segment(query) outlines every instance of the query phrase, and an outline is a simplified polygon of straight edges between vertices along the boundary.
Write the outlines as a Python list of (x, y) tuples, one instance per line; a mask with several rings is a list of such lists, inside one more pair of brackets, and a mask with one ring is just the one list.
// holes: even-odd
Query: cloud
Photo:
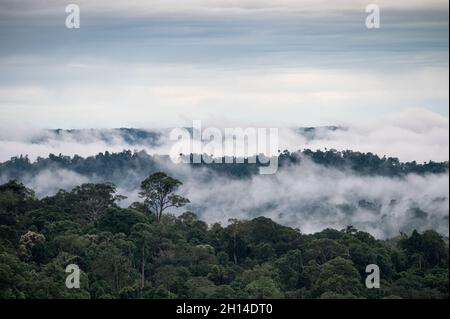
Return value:
[(1, 1), (0, 38), (0, 117), (8, 122), (19, 119), (26, 123), (48, 127), (181, 126), (183, 118), (229, 118), (230, 122), (243, 118), (256, 123), (274, 121), (273, 125), (323, 125), (353, 117), (375, 116), (403, 108), (427, 108), (448, 115), (448, 9), (445, 1), (382, 1), (382, 29), (369, 31), (365, 26), (365, 1), (79, 1), (82, 8), (82, 27), (78, 30), (67, 30), (64, 26), (65, 13), (61, 1)]
[[(61, 154), (69, 156), (79, 155), (85, 157), (107, 151), (112, 152), (120, 152), (124, 150), (145, 150), (152, 154), (167, 154), (169, 149), (170, 145), (161, 145), (155, 141), (142, 139), (138, 144), (127, 140), (118, 130), (104, 130), (100, 129), (71, 131), (62, 131), (58, 132), (39, 129), (27, 126), (15, 125), (9, 125), (5, 122), (0, 129), (0, 161), (6, 161), (15, 156), (26, 155), (33, 161), (40, 157), (46, 157), (50, 154)], [(159, 131), (154, 129), (152, 132), (158, 136)]]
[[(280, 126), (266, 125), (258, 126), (258, 122), (238, 121), (234, 120), (227, 121), (223, 119), (218, 120), (213, 117), (202, 122), (202, 130), (212, 127), (216, 127), (224, 134), (226, 128), (277, 128), (279, 133), (279, 149), (293, 151), (305, 149), (322, 149), (351, 150), (365, 152), (371, 152), (381, 156), (397, 157), (402, 161), (416, 161), (420, 163), (432, 160), (440, 162), (449, 160), (449, 122), (448, 118), (433, 112), (422, 109), (408, 109), (370, 120), (362, 120), (347, 122), (343, 121), (326, 123), (332, 125), (337, 125), (342, 129), (332, 130), (325, 128), (317, 128), (313, 138), (299, 133), (298, 126)], [(85, 157), (102, 152), (120, 152), (124, 150), (144, 150), (150, 154), (159, 154), (168, 155), (176, 141), (170, 140), (170, 128), (160, 129), (148, 128), (148, 131), (158, 135), (156, 140), (148, 140), (142, 139), (135, 141), (126, 140), (119, 131), (111, 129), (99, 129), (72, 131), (64, 131), (57, 133), (30, 126), (24, 126), (3, 121), (0, 127), (0, 161), (5, 161), (14, 156), (27, 155), (32, 161), (39, 157), (45, 157), (49, 154), (77, 155)], [(181, 127), (189, 127), (193, 124), (186, 119)], [(208, 145), (210, 140), (204, 140), (204, 146)], [(244, 154), (244, 150), (239, 150), (240, 154)], [(222, 156), (219, 152), (214, 156)]]
[[(398, 157), (403, 161), (448, 161), (449, 143), (448, 100), (448, 2), (444, 0), (421, 0), (377, 1), (382, 11), (382, 28), (373, 32), (366, 29), (364, 23), (367, 1), (357, 0), (230, 0), (157, 0), (153, 1), (121, 0), (79, 0), (82, 28), (73, 33), (64, 27), (65, 3), (54, 0), (0, 0), (0, 155), (0, 162), (16, 155), (28, 154), (31, 159), (51, 153), (57, 154), (89, 156), (104, 151), (117, 152), (126, 149), (144, 149), (150, 153), (167, 154), (171, 145), (164, 134), (160, 145), (132, 144), (114, 131), (97, 130), (55, 134), (41, 128), (86, 128), (139, 127), (154, 128), (190, 126), (193, 120), (202, 120), (206, 126), (227, 127), (280, 127), (280, 148), (289, 150), (334, 148), (340, 150), (348, 149)], [(249, 217), (260, 214), (311, 233), (324, 227), (343, 227), (352, 223), (381, 237), (395, 235), (403, 228), (433, 228), (448, 234), (448, 175), (422, 177), (410, 176), (405, 179), (365, 178), (309, 165), (266, 178), (258, 176), (246, 181), (233, 181), (193, 172), (184, 167), (175, 172), (186, 179), (186, 191), (203, 217), (210, 221), (225, 220), (229, 217)], [(67, 171), (45, 171), (25, 181), (43, 195), (93, 179)], [(137, 199), (133, 186), (143, 172), (127, 172), (119, 182), (119, 190), (129, 196), (127, 203)], [(318, 129), (313, 140), (297, 134), (296, 126), (338, 125), (344, 129), (334, 131)], [(359, 203), (362, 199), (370, 199), (378, 209)], [(102, 134), (110, 134), (106, 141)]]
[[(289, 10), (320, 11), (362, 10), (368, 5), (367, 1), (361, 0), (344, 0), (339, 2), (332, 0), (246, 0), (185, 0), (181, 1), (173, 0), (118, 0), (114, 1), (104, 0), (78, 0), (77, 4), (86, 11), (103, 12), (112, 12), (148, 14), (156, 12), (185, 12), (188, 10), (207, 10), (213, 13), (241, 10), (242, 11), (255, 11), (281, 9)], [(9, 13), (23, 14), (28, 11), (33, 11), (40, 13), (47, 14), (51, 12), (55, 12), (62, 7), (61, 1), (55, 0), (36, 0), (31, 3), (24, 0), (2, 0), (1, 4), (4, 10)], [(434, 8), (448, 8), (448, 2), (444, 0), (430, 0), (426, 1), (412, 0), (391, 1), (387, 0), (378, 0), (377, 3), (381, 8), (392, 8), (409, 10), (413, 9)]]
[[(266, 216), (281, 224), (300, 229), (304, 233), (313, 233), (329, 227), (339, 229), (352, 225), (379, 238), (387, 238), (396, 236), (401, 232), (410, 232), (414, 229), (422, 230), (433, 229), (445, 235), (449, 234), (448, 220), (449, 192), (449, 174), (432, 174), (421, 176), (412, 174), (402, 177), (361, 176), (351, 171), (342, 171), (317, 165), (304, 158), (301, 165), (289, 167), (278, 171), (277, 175), (255, 175), (249, 178), (237, 179), (215, 174), (206, 167), (201, 169), (194, 169), (188, 165), (174, 165), (160, 160), (159, 168), (183, 182), (180, 194), (190, 199), (191, 203), (183, 209), (174, 209), (169, 212), (178, 215), (189, 209), (210, 224), (218, 222), (226, 225), (230, 218), (249, 219), (259, 216)], [(84, 176), (67, 170), (57, 169), (46, 169), (33, 176), (27, 174), (22, 180), (26, 185), (33, 188), (40, 197), (51, 195), (61, 188), (69, 190), (83, 182), (105, 182), (104, 176)], [(108, 182), (114, 182), (118, 187), (118, 193), (129, 197), (120, 204), (125, 207), (136, 201), (141, 201), (138, 195), (140, 181), (147, 177), (148, 168), (139, 168), (135, 170), (127, 168), (114, 172)], [(0, 182), (6, 182), (5, 176), (0, 176)]]
[(353, 121), (370, 117), (378, 117), (383, 114), (407, 108), (426, 108), (448, 115), (448, 67), (424, 67), (398, 73), (343, 69), (276, 68), (238, 69), (215, 66), (201, 67), (186, 65), (119, 64), (90, 62), (81, 67), (55, 65), (43, 72), (71, 75), (60, 84), (44, 80), (39, 84), (29, 86), (9, 84), (0, 90), (0, 117), (6, 121), (22, 121), (46, 127), (103, 127), (130, 126), (134, 127), (181, 126), (188, 124), (184, 119), (199, 119), (205, 121), (217, 118), (240, 124), (244, 121), (251, 124), (281, 126), (314, 126), (334, 124), (341, 121)]
[[(219, 222), (226, 223), (229, 218), (252, 218), (258, 216), (267, 216), (282, 224), (300, 228), (305, 233), (316, 232), (326, 227), (341, 228), (351, 225), (382, 238), (394, 236), (400, 231), (422, 230), (432, 228), (448, 236), (449, 173), (420, 176), (412, 174), (401, 178), (392, 178), (376, 176), (361, 176), (349, 171), (341, 171), (316, 165), (304, 159), (301, 165), (279, 170), (276, 175), (257, 175), (247, 179), (228, 178), (214, 173), (206, 168), (193, 170), (189, 165), (176, 165), (156, 158), (158, 168), (183, 181), (182, 193), (192, 201), (188, 208), (210, 223)], [(348, 123), (337, 130), (319, 128), (315, 130), (313, 137), (299, 134), (297, 130), (287, 127), (280, 129), (280, 146), (291, 151), (304, 148), (318, 149), (333, 148), (340, 150), (350, 149), (390, 156), (399, 156), (402, 161), (413, 160), (420, 162), (429, 160), (448, 161), (449, 147), (449, 118), (421, 109), (410, 109), (370, 121)], [(105, 151), (116, 152), (125, 149), (144, 149), (150, 153), (167, 154), (171, 144), (167, 137), (169, 130), (160, 130), (161, 137), (156, 145), (144, 142), (137, 144), (128, 141), (116, 130), (87, 130), (55, 133), (24, 127), (0, 128), (0, 162), (14, 155), (27, 154), (33, 159), (37, 156), (45, 157), (49, 153), (86, 156)], [(121, 204), (125, 206), (139, 200), (137, 187), (152, 167), (140, 167), (135, 169), (127, 168), (109, 173), (109, 180), (97, 175), (87, 176), (66, 170), (46, 169), (34, 175), (25, 174), (22, 181), (37, 191), (39, 197), (51, 195), (61, 188), (69, 190), (80, 183), (114, 181), (120, 193), (129, 198)], [(8, 176), (0, 176), (0, 182), (5, 182)]]
[(328, 227), (340, 229), (353, 225), (380, 238), (396, 236), (400, 231), (409, 232), (415, 229), (434, 229), (448, 236), (448, 211), (449, 199), (448, 174), (424, 176), (409, 175), (405, 178), (367, 177), (358, 176), (351, 173), (321, 167), (305, 161), (301, 166), (292, 167), (272, 176), (257, 175), (248, 180), (232, 180), (217, 176), (210, 177), (206, 182), (194, 175), (185, 177), (184, 193), (192, 202), (191, 209), (210, 223), (217, 222), (227, 223), (229, 218), (247, 219), (262, 216), (270, 217), (277, 222), (297, 228), (306, 233), (313, 233)]
[(36, 191), (36, 195), (41, 198), (47, 196), (51, 196), (61, 189), (70, 190), (79, 185), (90, 182), (89, 178), (68, 170), (59, 169), (57, 170), (44, 170), (40, 172), (35, 176), (31, 177), (27, 177), (23, 182), (29, 187)]
[(404, 162), (409, 161), (426, 162), (431, 160), (440, 162), (449, 160), (449, 122), (448, 118), (423, 109), (408, 109), (377, 119), (351, 123), (341, 123), (343, 129), (336, 130), (320, 129), (315, 133), (315, 138), (300, 140), (296, 132), (283, 130), (280, 138), (281, 148), (290, 150), (295, 149), (299, 144), (301, 149), (306, 148), (314, 150), (318, 149), (355, 150), (363, 152), (371, 152), (380, 156), (396, 157)]

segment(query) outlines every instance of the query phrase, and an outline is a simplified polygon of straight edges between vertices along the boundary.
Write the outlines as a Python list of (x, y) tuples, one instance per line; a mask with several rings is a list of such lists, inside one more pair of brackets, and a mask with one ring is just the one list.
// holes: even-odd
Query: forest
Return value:
[[(151, 155), (143, 151), (124, 150), (118, 153), (106, 152), (84, 158), (78, 155), (70, 156), (50, 154), (47, 158), (38, 157), (35, 161), (31, 161), (27, 156), (20, 155), (0, 164), (0, 177), (20, 180), (26, 175), (35, 175), (46, 169), (67, 169), (77, 173), (91, 176), (95, 175), (110, 179), (119, 171), (128, 170), (136, 170), (153, 171), (173, 168), (176, 164), (169, 165), (170, 159), (168, 155)], [(365, 153), (348, 150), (344, 151), (330, 150), (315, 150), (306, 149), (293, 152), (285, 150), (278, 155), (278, 162), (281, 170), (293, 165), (301, 165), (305, 160), (309, 160), (318, 165), (343, 170), (348, 170), (361, 175), (396, 176), (400, 177), (411, 173), (420, 174), (436, 174), (448, 172), (449, 162), (436, 162), (430, 161), (425, 163), (409, 162), (400, 162), (398, 158), (381, 156), (371, 153)], [(233, 164), (220, 163), (216, 164), (207, 164), (203, 163), (197, 164), (188, 164), (193, 168), (205, 168), (220, 174), (236, 178), (245, 178), (258, 174), (259, 163), (253, 164), (244, 159), (242, 164), (236, 162), (236, 157)], [(184, 156), (195, 156), (192, 154)], [(165, 163), (164, 167), (160, 163)]]
[[(395, 298), (448, 298), (448, 239), (433, 230), (398, 234), (395, 238), (381, 240), (350, 225), (342, 229), (327, 229), (311, 234), (304, 234), (300, 230), (280, 225), (265, 216), (247, 220), (230, 219), (226, 225), (205, 223), (190, 211), (174, 215), (171, 208), (182, 208), (190, 201), (177, 192), (183, 183), (163, 172), (154, 172), (140, 183), (140, 200), (126, 207), (118, 205), (123, 198), (112, 183), (85, 183), (69, 191), (61, 190), (51, 196), (37, 198), (33, 190), (13, 179), (0, 186), (0, 298), (54, 298), (119, 299), (213, 298), (330, 299), (351, 298), (372, 299)], [(381, 281), (379, 289), (369, 289), (365, 287), (366, 267), (369, 263), (379, 265)], [(80, 289), (69, 289), (65, 286), (66, 266), (75, 263), (81, 270)], [(379, 158), (375, 165), (397, 166)], [(61, 158), (68, 165), (76, 165), (77, 159)], [(323, 152), (316, 160), (328, 161)], [(426, 169), (416, 165), (412, 169)]]

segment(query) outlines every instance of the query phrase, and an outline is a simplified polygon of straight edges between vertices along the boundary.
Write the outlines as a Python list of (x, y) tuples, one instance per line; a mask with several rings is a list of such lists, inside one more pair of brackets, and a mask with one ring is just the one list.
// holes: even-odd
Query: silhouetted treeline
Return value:
[[(0, 175), (5, 178), (22, 180), (24, 175), (34, 175), (46, 169), (67, 169), (83, 175), (95, 175), (111, 180), (115, 173), (128, 170), (133, 171), (139, 170), (148, 173), (170, 169), (173, 164), (168, 156), (150, 155), (143, 151), (131, 151), (127, 150), (119, 153), (113, 153), (107, 152), (84, 158), (76, 155), (72, 157), (68, 156), (51, 154), (46, 158), (39, 157), (36, 161), (32, 162), (25, 156), (19, 156), (0, 164)], [(383, 157), (370, 153), (365, 153), (350, 151), (339, 152), (334, 150), (320, 151), (305, 150), (294, 152), (283, 151), (279, 155), (279, 163), (280, 169), (290, 165), (301, 165), (303, 161), (308, 159), (319, 165), (342, 170), (349, 170), (358, 174), (388, 176), (403, 176), (410, 173), (421, 174), (432, 174), (448, 172), (448, 162), (431, 162), (421, 164), (414, 162), (401, 163), (397, 158)], [(233, 164), (186, 164), (196, 168), (206, 168), (214, 172), (237, 178), (248, 177), (259, 173), (258, 167), (262, 164), (249, 163), (246, 158), (242, 164), (236, 164), (236, 158)]]

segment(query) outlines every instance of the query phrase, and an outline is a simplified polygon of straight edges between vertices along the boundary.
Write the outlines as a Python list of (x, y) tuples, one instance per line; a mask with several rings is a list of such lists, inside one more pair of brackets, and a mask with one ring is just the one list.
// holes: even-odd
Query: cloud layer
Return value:
[[(126, 13), (145, 13), (150, 14), (156, 12), (186, 12), (186, 10), (210, 10), (216, 13), (225, 12), (228, 10), (271, 10), (276, 9), (316, 11), (358, 10), (367, 6), (367, 1), (361, 0), (344, 0), (337, 2), (333, 0), (249, 0), (185, 0), (181, 1), (173, 0), (118, 0), (114, 1), (104, 0), (77, 0), (77, 4), (88, 11), (103, 12), (109, 12), (120, 11)], [(2, 0), (1, 2), (4, 9), (9, 9), (8, 13), (23, 13), (24, 11), (33, 9), (38, 13), (44, 13), (55, 12), (59, 8), (64, 7), (59, 0), (36, 0), (32, 3), (24, 0)], [(402, 0), (396, 1), (382, 0), (378, 0), (377, 3), (381, 8), (393, 8), (409, 10), (413, 9), (434, 8), (448, 8), (448, 2), (444, 0), (429, 0), (425, 2), (418, 0)]]
[(364, 1), (162, 1), (79, 1), (82, 10), (81, 29), (69, 30), (64, 27), (64, 5), (59, 1), (3, 1), (0, 22), (0, 118), (45, 127), (141, 127), (162, 125), (166, 127), (186, 125), (183, 119), (246, 119), (248, 124), (268, 122), (272, 125), (319, 126), (332, 122), (376, 117), (408, 108), (425, 108), (448, 116), (448, 4), (444, 1), (382, 1), (382, 27), (372, 31), (365, 27), (366, 14)]
[[(275, 175), (264, 176), (258, 175), (242, 180), (216, 175), (206, 169), (194, 169), (182, 164), (176, 166), (163, 162), (159, 163), (161, 168), (184, 182), (182, 193), (192, 201), (188, 208), (210, 223), (219, 222), (226, 223), (229, 218), (250, 218), (258, 216), (267, 216), (283, 224), (297, 227), (307, 233), (318, 231), (326, 227), (341, 228), (351, 224), (382, 238), (394, 236), (401, 231), (407, 232), (416, 228), (422, 230), (432, 228), (448, 236), (449, 174), (411, 175), (400, 178), (361, 176), (352, 172), (325, 168), (303, 160), (301, 165), (281, 170)], [(297, 128), (280, 128), (280, 149), (295, 150), (305, 148), (316, 149), (333, 148), (339, 150), (351, 149), (357, 151), (372, 152), (379, 155), (398, 156), (403, 161), (448, 161), (449, 147), (449, 123), (447, 118), (429, 111), (418, 109), (412, 109), (387, 116), (380, 120), (360, 122), (346, 125), (337, 130), (322, 128), (315, 129), (313, 136), (300, 134)], [(169, 130), (159, 130), (160, 137), (156, 143), (141, 141), (137, 144), (126, 140), (117, 130), (93, 130), (55, 133), (26, 127), (10, 127), (3, 125), (0, 131), (0, 162), (14, 155), (27, 154), (33, 159), (39, 156), (46, 157), (48, 153), (89, 156), (98, 152), (143, 149), (150, 153), (167, 154), (172, 144), (167, 138)], [(90, 181), (106, 182), (101, 176), (84, 176), (68, 170), (46, 169), (33, 176), (25, 176), (23, 182), (34, 189), (40, 197), (54, 194), (60, 188), (69, 190), (76, 185)], [(135, 170), (129, 169), (114, 173), (112, 182), (117, 184), (119, 193), (128, 196), (123, 206), (139, 200), (137, 186), (146, 177), (149, 167)], [(6, 182), (7, 176), (0, 176), (0, 182)]]
[[(361, 121), (350, 123), (342, 121), (334, 124), (340, 126), (340, 130), (332, 130), (325, 128), (317, 128), (313, 137), (301, 134), (297, 127), (275, 126), (279, 131), (279, 149), (293, 151), (309, 148), (313, 150), (322, 149), (350, 150), (375, 153), (380, 156), (396, 157), (403, 161), (416, 161), (420, 163), (432, 160), (440, 162), (449, 160), (449, 122), (447, 118), (435, 113), (421, 109), (410, 109), (392, 114), (379, 119)], [(116, 130), (95, 130), (63, 131), (59, 133), (26, 126), (14, 125), (3, 121), (0, 130), (0, 161), (5, 161), (14, 156), (27, 155), (32, 161), (39, 157), (47, 157), (50, 153), (55, 154), (89, 156), (105, 151), (114, 152), (119, 152), (125, 149), (130, 150), (144, 150), (150, 154), (157, 154), (168, 155), (175, 142), (169, 139), (170, 129), (148, 129), (159, 136), (157, 140), (140, 140), (133, 142), (128, 141)], [(234, 121), (218, 120), (214, 118), (202, 123), (203, 129), (210, 127), (216, 127), (223, 133), (225, 128), (265, 127), (269, 128), (274, 126), (254, 126)], [(186, 127), (192, 126), (192, 122), (186, 121)], [(210, 142), (205, 139), (204, 146)], [(245, 154), (243, 149), (241, 153), (233, 155)], [(222, 154), (213, 154), (219, 156)]]
[(210, 223), (220, 221), (225, 224), (229, 218), (247, 219), (259, 216), (265, 216), (283, 224), (298, 228), (305, 233), (313, 233), (328, 227), (339, 229), (351, 225), (382, 238), (396, 236), (400, 231), (409, 232), (414, 229), (434, 229), (444, 234), (448, 235), (449, 174), (424, 176), (426, 177), (410, 175), (403, 179), (379, 177), (363, 177), (352, 174), (324, 168), (307, 162), (299, 167), (293, 167), (272, 176), (255, 176), (251, 180), (231, 181), (220, 177), (211, 178), (206, 183), (198, 178), (187, 178), (184, 188), (186, 196), (192, 200), (191, 208)]

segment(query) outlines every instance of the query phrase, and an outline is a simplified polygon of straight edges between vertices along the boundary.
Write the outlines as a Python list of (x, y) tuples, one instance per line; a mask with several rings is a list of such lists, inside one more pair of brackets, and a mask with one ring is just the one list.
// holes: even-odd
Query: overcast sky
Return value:
[[(168, 127), (190, 125), (193, 119), (224, 125), (312, 126), (336, 124), (377, 118), (409, 109), (426, 109), (448, 118), (449, 85), (448, 52), (448, 0), (347, 1), (317, 0), (242, 0), (238, 1), (210, 0), (108, 1), (104, 0), (72, 1), (81, 7), (81, 28), (68, 30), (65, 26), (65, 7), (70, 1), (40, 0), (0, 0), (0, 123), (14, 123), (51, 128), (115, 127)], [(381, 11), (381, 29), (367, 29), (365, 6), (371, 2), (379, 4)]]

